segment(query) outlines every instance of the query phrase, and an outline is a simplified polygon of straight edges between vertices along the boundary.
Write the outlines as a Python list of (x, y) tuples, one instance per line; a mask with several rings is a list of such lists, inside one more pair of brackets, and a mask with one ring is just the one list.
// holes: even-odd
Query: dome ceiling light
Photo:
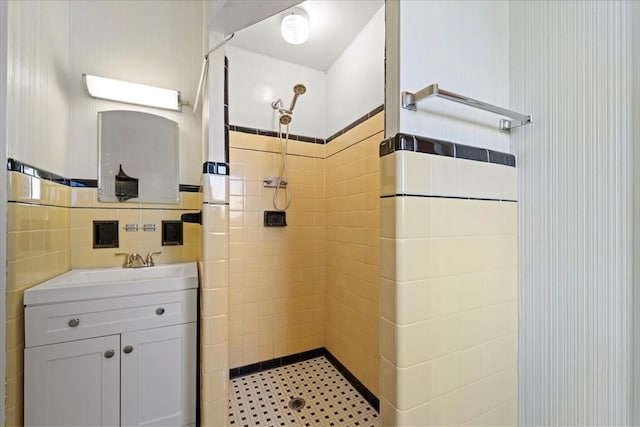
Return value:
[(307, 13), (303, 10), (299, 8), (296, 8), (289, 11), (283, 16), (281, 24), (281, 32), (282, 36), (288, 43), (296, 45), (304, 43), (307, 39), (309, 35), (309, 19)]

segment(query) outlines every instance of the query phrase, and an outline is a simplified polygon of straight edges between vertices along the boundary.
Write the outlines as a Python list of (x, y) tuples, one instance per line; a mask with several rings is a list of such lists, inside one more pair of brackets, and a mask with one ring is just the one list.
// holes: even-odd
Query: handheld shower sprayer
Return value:
[[(278, 99), (271, 103), (272, 108), (278, 111), (279, 115), (278, 135), (281, 145), (281, 153), (280, 171), (273, 196), (273, 205), (276, 210), (281, 211), (286, 211), (291, 203), (291, 187), (287, 185), (287, 176), (286, 167), (287, 149), (289, 138), (289, 124), (291, 123), (293, 111), (298, 97), (306, 92), (306, 87), (302, 84), (296, 84), (293, 88), (294, 95), (290, 105), (289, 109), (285, 109), (282, 99)], [(279, 199), (279, 193), (282, 188), (285, 191), (284, 204), (280, 206)], [(274, 177), (267, 177), (265, 180), (265, 186), (267, 186), (266, 182), (272, 182)]]
[(283, 112), (280, 116), (279, 120), (280, 124), (285, 125), (291, 124), (290, 123), (292, 119), (291, 115), (284, 113)]
[(292, 119), (291, 116), (296, 103), (298, 97), (306, 92), (306, 87), (302, 84), (296, 84), (293, 89), (294, 95), (291, 102), (289, 109), (285, 109), (282, 99), (279, 99), (271, 103), (272, 108), (276, 110), (280, 113), (280, 123), (285, 125), (290, 123)]
[(291, 114), (295, 106), (298, 97), (306, 92), (306, 87), (302, 84), (296, 84), (293, 89), (294, 95), (289, 110), (288, 109), (289, 114)]

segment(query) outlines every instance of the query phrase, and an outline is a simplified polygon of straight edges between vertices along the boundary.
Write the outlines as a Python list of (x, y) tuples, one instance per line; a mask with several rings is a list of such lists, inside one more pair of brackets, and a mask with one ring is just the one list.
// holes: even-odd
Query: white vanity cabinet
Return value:
[(194, 281), (186, 290), (183, 285), (169, 289), (160, 287), (158, 292), (135, 295), (115, 296), (74, 301), (46, 302), (36, 294), (38, 286), (25, 292), (25, 385), (24, 414), (25, 426), (194, 426), (196, 421), (197, 333), (196, 313), (197, 272)]
[(196, 390), (196, 381), (197, 369), (195, 356), (197, 348), (195, 323), (131, 332), (121, 335), (122, 348), (120, 373), (121, 377), (120, 400), (121, 421), (123, 426), (182, 426), (195, 424)]
[(120, 337), (116, 335), (29, 348), (25, 352), (25, 426), (94, 426), (98, 425), (113, 426), (120, 425), (120, 351)]

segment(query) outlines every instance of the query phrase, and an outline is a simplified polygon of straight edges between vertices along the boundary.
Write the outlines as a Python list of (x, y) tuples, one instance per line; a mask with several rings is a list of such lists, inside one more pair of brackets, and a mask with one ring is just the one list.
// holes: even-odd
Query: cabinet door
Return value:
[(29, 348), (25, 349), (25, 409), (24, 418), (26, 426), (118, 426), (120, 419), (120, 335), (102, 337)]
[(122, 334), (121, 375), (121, 422), (123, 426), (183, 426), (195, 423), (196, 394), (196, 377), (197, 373), (196, 358), (197, 348), (195, 323), (183, 324)]

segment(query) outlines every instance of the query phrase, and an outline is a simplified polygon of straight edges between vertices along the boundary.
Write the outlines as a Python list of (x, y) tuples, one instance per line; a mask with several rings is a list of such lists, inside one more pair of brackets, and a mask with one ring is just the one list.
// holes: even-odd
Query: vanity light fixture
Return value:
[(299, 8), (295, 8), (286, 12), (281, 21), (281, 35), (288, 43), (297, 45), (305, 42), (309, 35), (309, 19), (307, 13), (303, 10)]
[(181, 95), (180, 91), (144, 85), (131, 82), (83, 74), (83, 81), (91, 97), (121, 102), (146, 106), (176, 111), (182, 111), (182, 106)]

